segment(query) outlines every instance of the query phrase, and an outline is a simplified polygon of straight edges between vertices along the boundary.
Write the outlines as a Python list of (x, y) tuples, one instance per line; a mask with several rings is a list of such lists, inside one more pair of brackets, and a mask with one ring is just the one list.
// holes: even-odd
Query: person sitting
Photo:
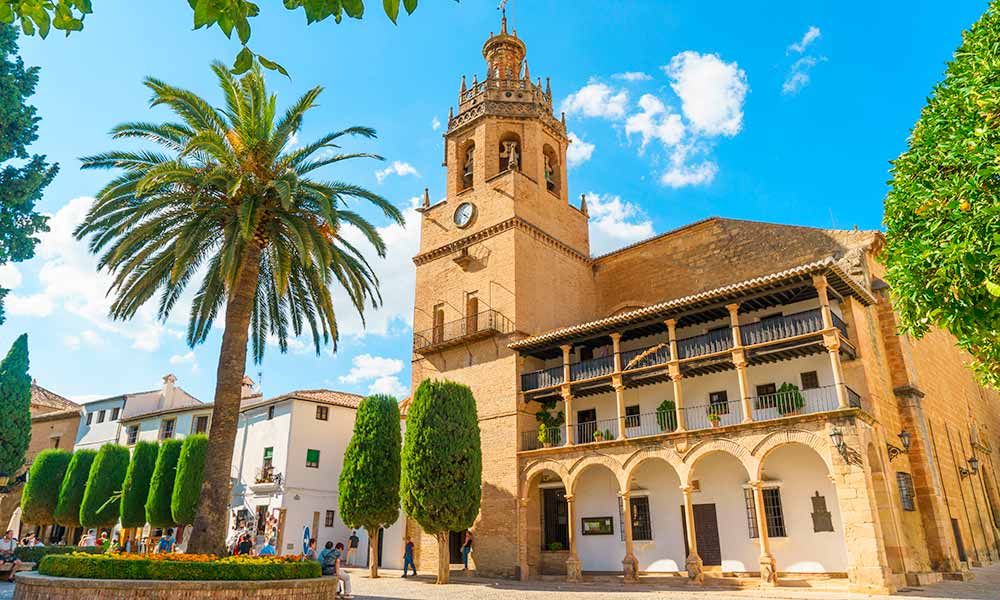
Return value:
[(0, 565), (10, 564), (10, 574), (8, 578), (8, 582), (14, 581), (15, 574), (22, 564), (20, 560), (15, 557), (14, 552), (18, 546), (17, 540), (15, 539), (13, 530), (7, 530), (3, 538), (0, 538)]
[(168, 528), (165, 533), (160, 539), (156, 551), (158, 553), (171, 553), (176, 545), (176, 541), (173, 528)]
[(316, 538), (311, 538), (308, 543), (307, 551), (303, 554), (302, 560), (305, 561), (305, 560), (318, 561), (318, 556), (316, 548), (317, 541)]
[(275, 543), (275, 539), (269, 539), (266, 543), (260, 550), (258, 553), (258, 556), (275, 556), (276, 554)]
[(337, 557), (334, 553), (334, 547), (333, 542), (329, 541), (325, 544), (324, 550), (321, 551), (318, 558), (322, 568), (322, 575), (327, 576), (332, 576), (336, 574), (336, 563)]
[(339, 581), (343, 583), (344, 589), (344, 593), (342, 597), (347, 598), (352, 598), (350, 574), (344, 570), (344, 544), (338, 542), (335, 547), (333, 554), (335, 557), (335, 574)]

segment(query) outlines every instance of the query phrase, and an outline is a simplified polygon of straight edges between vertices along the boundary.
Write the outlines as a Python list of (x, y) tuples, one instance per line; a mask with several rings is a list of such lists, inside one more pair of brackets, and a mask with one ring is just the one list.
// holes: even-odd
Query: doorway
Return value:
[(465, 531), (459, 532), (449, 532), (449, 553), (450, 557), (449, 562), (452, 564), (462, 564), (462, 545), (464, 541)]
[[(715, 503), (712, 504), (694, 504), (692, 508), (695, 524), (695, 534), (698, 552), (704, 566), (722, 566), (721, 549)], [(690, 554), (687, 532), (687, 521), (684, 506), (680, 506), (681, 512), (682, 532), (684, 540), (685, 556)]]
[(564, 488), (558, 488), (542, 489), (543, 513), (543, 524), (544, 528), (542, 541), (544, 550), (550, 549), (554, 544), (558, 544), (561, 549), (568, 549), (568, 514)]
[(594, 441), (594, 433), (597, 429), (596, 408), (577, 411), (577, 432), (576, 443), (586, 443)]

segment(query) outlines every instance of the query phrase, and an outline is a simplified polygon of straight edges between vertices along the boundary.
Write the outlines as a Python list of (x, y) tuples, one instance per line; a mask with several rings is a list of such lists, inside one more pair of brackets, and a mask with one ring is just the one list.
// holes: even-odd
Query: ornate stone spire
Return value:
[(506, 16), (503, 15), (500, 34), (491, 36), (485, 43), (483, 47), (483, 55), (488, 65), (488, 79), (518, 79), (521, 72), (521, 67), (526, 54), (526, 48), (524, 43), (514, 35), (508, 35)]
[(464, 94), (467, 90), (466, 80), (466, 76), (463, 74), (461, 78), (461, 81), (460, 94)]

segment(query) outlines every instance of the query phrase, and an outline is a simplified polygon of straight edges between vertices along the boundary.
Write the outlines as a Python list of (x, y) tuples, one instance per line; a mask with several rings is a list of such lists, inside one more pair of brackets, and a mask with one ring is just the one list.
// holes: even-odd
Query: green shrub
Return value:
[(664, 400), (659, 405), (656, 412), (656, 419), (661, 432), (675, 431), (677, 427), (677, 420), (676, 405), (673, 400)]
[(182, 445), (182, 441), (170, 439), (163, 442), (160, 446), (150, 485), (149, 493), (145, 505), (146, 521), (154, 527), (170, 527), (176, 525), (171, 512), (171, 503), (172, 493), (176, 476), (176, 468)]
[(120, 519), (122, 527), (129, 528), (142, 527), (146, 522), (145, 504), (148, 496), (152, 477), (156, 462), (159, 447), (156, 442), (140, 441), (135, 445), (125, 478), (122, 490), (123, 494), (120, 505)]
[(56, 554), (56, 555), (69, 554), (76, 552), (82, 552), (90, 554), (101, 554), (104, 552), (103, 548), (96, 547), (56, 546), (44, 546), (30, 547), (22, 546), (15, 549), (14, 556), (23, 562), (32, 562), (37, 564), (46, 556)]
[(91, 467), (80, 509), (80, 524), (85, 527), (112, 527), (118, 522), (120, 509), (120, 494), (129, 463), (129, 452), (126, 447), (114, 444), (106, 444), (99, 449)]
[(50, 555), (43, 558), (39, 566), (40, 574), (57, 577), (100, 579), (163, 580), (279, 580), (317, 578), (322, 575), (321, 565), (317, 561), (283, 562), (272, 563), (255, 561), (237, 562), (203, 562), (116, 558), (111, 555), (88, 557), (69, 555)]
[(52, 449), (46, 449), (39, 453), (32, 463), (28, 479), (24, 487), (21, 500), (21, 505), (24, 521), (34, 524), (49, 524), (55, 522), (55, 513), (58, 503), (60, 487), (68, 466), (72, 458), (72, 453), (66, 450)]
[(60, 486), (59, 496), (55, 515), (55, 522), (62, 526), (72, 528), (81, 526), (79, 519), (81, 504), (92, 464), (98, 452), (88, 449), (82, 449), (74, 452)]
[(778, 389), (778, 412), (783, 415), (796, 412), (805, 406), (804, 398), (798, 386), (794, 384), (785, 382)]
[(192, 435), (184, 439), (178, 461), (175, 480), (171, 498), (171, 512), (174, 522), (180, 524), (190, 524), (194, 522), (200, 498), (208, 440), (207, 435)]

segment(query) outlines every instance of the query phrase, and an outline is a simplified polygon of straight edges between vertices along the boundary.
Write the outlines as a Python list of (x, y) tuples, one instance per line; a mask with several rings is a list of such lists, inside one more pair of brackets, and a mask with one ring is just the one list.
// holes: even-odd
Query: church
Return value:
[[(523, 40), (504, 23), (483, 45), (486, 73), (464, 80), (444, 134), (445, 200), (420, 207), (421, 243), (416, 264), (412, 386), (427, 378), (444, 378), (470, 385), (477, 402), (483, 454), (483, 491), (470, 565), (478, 574), (525, 579), (619, 577), (627, 584), (651, 577), (685, 576), (692, 585), (719, 579), (758, 580), (765, 585), (832, 585), (858, 592), (891, 592), (901, 587), (969, 577), (969, 568), (997, 560), (1000, 549), (1000, 483), (992, 449), (1000, 445), (998, 394), (978, 385), (950, 334), (935, 330), (919, 340), (897, 335), (892, 299), (878, 257), (884, 241), (881, 232), (832, 230), (710, 217), (601, 256), (590, 255), (587, 200), (568, 197), (566, 120), (554, 114), (550, 80), (531, 80)], [(409, 521), (419, 568), (432, 571), (437, 560), (436, 541)], [(453, 554), (462, 532), (453, 532)]]

